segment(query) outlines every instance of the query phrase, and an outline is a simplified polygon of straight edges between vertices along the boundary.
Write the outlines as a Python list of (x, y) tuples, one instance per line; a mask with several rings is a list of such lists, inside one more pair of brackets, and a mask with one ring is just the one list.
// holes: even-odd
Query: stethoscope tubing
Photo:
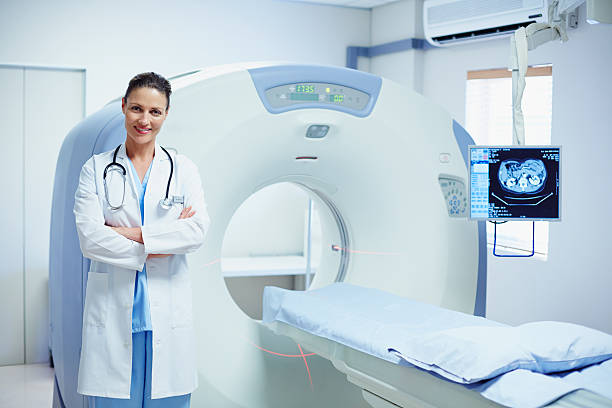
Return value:
[(161, 149), (165, 152), (168, 157), (170, 161), (170, 173), (167, 185), (164, 201), (164, 203), (168, 203), (170, 184), (171, 186), (171, 182), (173, 175), (173, 162), (172, 158), (170, 154), (164, 147), (160, 146)]
[[(123, 206), (125, 195), (125, 179), (127, 172), (124, 166), (116, 161), (117, 155), (120, 148), (121, 144), (115, 149), (113, 156), (113, 161), (106, 166), (103, 173), (103, 180), (105, 191), (106, 200), (109, 205), (110, 209), (115, 211), (119, 209)], [(119, 171), (117, 170), (113, 170), (113, 167), (118, 167), (121, 171), (124, 178), (123, 193), (121, 204), (118, 206), (113, 206), (110, 202), (106, 180), (107, 174), (110, 171)], [(170, 207), (169, 198), (168, 200), (170, 187), (173, 175), (173, 169), (174, 167), (173, 160), (170, 154), (164, 147), (160, 146), (165, 153), (168, 157), (170, 161), (170, 174), (168, 180), (165, 194), (165, 198), (161, 201), (167, 206)]]

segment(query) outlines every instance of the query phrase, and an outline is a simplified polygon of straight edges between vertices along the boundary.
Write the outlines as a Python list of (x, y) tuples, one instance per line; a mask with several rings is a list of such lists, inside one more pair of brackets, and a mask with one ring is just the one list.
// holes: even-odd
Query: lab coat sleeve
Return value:
[(132, 270), (143, 270), (147, 255), (144, 249), (144, 245), (131, 240), (114, 231), (110, 227), (106, 226), (95, 183), (94, 157), (86, 162), (81, 171), (78, 188), (75, 194), (74, 212), (81, 250), (84, 256), (93, 260)]
[(201, 180), (197, 167), (183, 155), (180, 162), (183, 167), (182, 171), (185, 175), (185, 180), (183, 185), (185, 209), (190, 206), (195, 213), (191, 218), (157, 222), (144, 225), (141, 230), (146, 253), (155, 254), (185, 254), (195, 251), (202, 245), (206, 233), (210, 224), (210, 220), (207, 212)]

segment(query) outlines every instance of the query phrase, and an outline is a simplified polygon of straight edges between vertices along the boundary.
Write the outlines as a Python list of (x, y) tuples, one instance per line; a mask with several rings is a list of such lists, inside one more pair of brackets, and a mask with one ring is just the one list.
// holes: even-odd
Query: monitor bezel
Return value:
[[(539, 221), (558, 222), (562, 220), (562, 145), (468, 145), (468, 199), (468, 219), (476, 221)], [(501, 148), (524, 149), (559, 149), (559, 193), (558, 216), (557, 218), (534, 218), (512, 217), (496, 217), (492, 218), (488, 217), (472, 217), (471, 206), (471, 185), (472, 187), (471, 178), (472, 167), (471, 158), (471, 151), (475, 148)]]

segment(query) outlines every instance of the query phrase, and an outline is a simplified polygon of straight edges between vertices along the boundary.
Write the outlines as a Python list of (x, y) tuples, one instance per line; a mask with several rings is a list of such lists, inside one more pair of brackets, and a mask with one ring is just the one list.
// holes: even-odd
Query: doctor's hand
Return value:
[(181, 212), (178, 219), (182, 219), (191, 218), (195, 213), (195, 209), (194, 211), (190, 211), (192, 210), (192, 206), (191, 206), (184, 208)]
[(168, 257), (172, 254), (148, 254), (147, 256), (147, 260), (155, 258), (163, 258)]
[[(181, 212), (178, 219), (186, 219), (192, 217), (195, 213), (195, 209), (193, 212), (191, 206), (184, 208)], [(146, 259), (158, 258), (162, 258), (170, 256), (172, 254), (149, 254)]]

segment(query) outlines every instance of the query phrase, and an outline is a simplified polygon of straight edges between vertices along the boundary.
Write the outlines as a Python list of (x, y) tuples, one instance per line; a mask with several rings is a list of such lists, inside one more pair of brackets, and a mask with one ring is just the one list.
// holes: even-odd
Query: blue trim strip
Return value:
[(432, 48), (437, 48), (423, 39), (413, 38), (409, 38), (370, 47), (352, 46), (347, 47), (347, 53), (346, 68), (357, 69), (357, 63), (358, 57), (366, 57), (370, 58), (383, 55), (415, 49), (416, 50), (424, 50)]
[[(293, 110), (315, 108), (341, 111), (359, 117), (365, 117), (369, 115), (375, 106), (382, 84), (382, 79), (372, 74), (340, 67), (309, 65), (282, 65), (257, 68), (248, 70), (250, 74), (258, 94), (264, 106), (270, 113), (277, 114)], [(370, 100), (364, 109), (360, 110), (351, 109), (343, 106), (320, 103), (297, 104), (280, 108), (271, 107), (265, 95), (266, 90), (278, 86), (296, 83), (311, 83), (313, 82), (330, 83), (357, 89), (370, 95)]]
[[(487, 276), (487, 246), (486, 225), (486, 221), (478, 221), (479, 251), (478, 273), (476, 298), (474, 311), (474, 315), (485, 317), (486, 311), (486, 298)], [(453, 132), (469, 173), (469, 169), (468, 146), (475, 143), (469, 134), (457, 121), (453, 120)]]
[(352, 69), (357, 69), (357, 65), (358, 57), (369, 57), (369, 47), (352, 46), (348, 46), (347, 49), (347, 54), (346, 67)]

